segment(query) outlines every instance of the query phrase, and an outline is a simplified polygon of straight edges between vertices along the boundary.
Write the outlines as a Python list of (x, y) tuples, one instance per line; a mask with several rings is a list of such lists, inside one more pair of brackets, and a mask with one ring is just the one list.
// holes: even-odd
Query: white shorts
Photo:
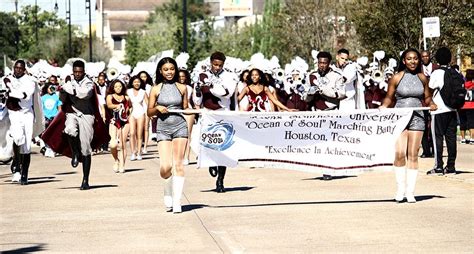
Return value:
[(11, 125), (9, 131), (14, 143), (20, 147), (20, 154), (27, 154), (31, 153), (31, 147), (33, 131), (34, 114), (31, 110), (26, 112), (16, 111), (9, 110), (9, 116)]

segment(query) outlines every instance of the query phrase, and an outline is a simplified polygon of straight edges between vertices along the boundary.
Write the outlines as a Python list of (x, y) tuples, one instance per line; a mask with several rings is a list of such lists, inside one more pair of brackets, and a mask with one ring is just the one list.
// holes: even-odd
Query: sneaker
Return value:
[(136, 160), (141, 161), (142, 159), (142, 157), (139, 153), (136, 157)]
[(466, 139), (462, 139), (460, 142), (460, 144), (466, 144), (467, 142), (467, 140)]
[(132, 154), (130, 158), (130, 161), (135, 161), (136, 159), (136, 158), (135, 154)]
[(13, 174), (12, 181), (13, 182), (19, 182), (21, 178), (21, 176), (20, 172), (16, 172)]
[(455, 168), (451, 168), (446, 166), (444, 169), (444, 173), (447, 174), (457, 174), (456, 170)]
[(143, 149), (142, 150), (142, 154), (146, 154), (147, 153), (147, 149), (145, 148)]
[(187, 159), (185, 159), (184, 158), (183, 163), (184, 166), (189, 165), (189, 160)]
[(440, 175), (444, 175), (444, 170), (440, 168), (434, 168), (426, 172), (427, 175), (435, 174)]
[(470, 139), (468, 143), (472, 145), (474, 145), (474, 139)]
[(119, 163), (120, 165), (119, 161), (115, 161), (113, 166), (113, 170), (115, 173), (119, 173)]

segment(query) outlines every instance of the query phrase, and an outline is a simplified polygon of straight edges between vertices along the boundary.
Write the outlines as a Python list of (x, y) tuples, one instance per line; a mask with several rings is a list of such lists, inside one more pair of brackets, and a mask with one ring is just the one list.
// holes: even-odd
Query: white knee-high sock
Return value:
[(397, 188), (396, 197), (395, 195), (395, 200), (399, 202), (403, 201), (404, 197), (405, 197), (406, 181), (406, 170), (405, 166), (397, 167), (399, 166), (394, 166), (394, 170), (396, 178)]
[(414, 192), (416, 184), (417, 177), (418, 171), (417, 169), (407, 169), (407, 182), (406, 193), (407, 201), (410, 203), (415, 203), (416, 201), (415, 197), (414, 196)]
[(164, 202), (165, 206), (167, 209), (171, 209), (173, 204), (173, 199), (172, 195), (173, 191), (173, 176), (168, 177), (170, 178), (165, 179), (164, 190)]
[(184, 177), (178, 176), (173, 176), (173, 213), (181, 213), (182, 209), (181, 208), (181, 198), (184, 185)]

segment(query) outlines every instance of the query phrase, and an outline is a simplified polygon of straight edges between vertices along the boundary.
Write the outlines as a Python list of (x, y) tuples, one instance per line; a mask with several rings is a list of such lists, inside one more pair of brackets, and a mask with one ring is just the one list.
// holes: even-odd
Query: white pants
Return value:
[(20, 154), (27, 154), (31, 153), (31, 147), (33, 131), (34, 114), (33, 114), (32, 110), (26, 112), (16, 111), (9, 110), (10, 126), (10, 130), (9, 128), (10, 135), (13, 139), (13, 141), (16, 145), (20, 147)]
[(76, 137), (78, 134), (79, 136), (81, 147), (81, 151), (82, 155), (86, 156), (92, 153), (91, 143), (93, 138), (93, 132), (94, 134), (93, 126), (95, 118), (93, 115), (80, 115), (73, 113), (67, 113), (66, 116), (65, 126), (64, 133), (71, 136)]

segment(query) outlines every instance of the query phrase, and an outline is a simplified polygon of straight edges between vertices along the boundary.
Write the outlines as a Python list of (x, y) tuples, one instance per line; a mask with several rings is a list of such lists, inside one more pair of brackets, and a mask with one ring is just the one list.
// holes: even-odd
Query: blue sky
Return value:
[[(84, 26), (88, 26), (88, 13), (85, 8), (86, 5), (85, 0), (70, 0), (71, 4), (71, 23), (74, 24)], [(59, 18), (64, 19), (66, 18), (66, 5), (69, 0), (36, 0), (37, 3), (41, 11), (53, 12), (56, 1), (58, 5), (58, 12), (57, 14)], [(0, 0), (0, 11), (5, 12), (15, 12), (15, 0)], [(20, 11), (23, 5), (35, 5), (35, 0), (18, 0), (18, 10)], [(93, 24), (95, 21), (95, 8), (96, 0), (91, 0), (92, 16), (91, 16)]]

